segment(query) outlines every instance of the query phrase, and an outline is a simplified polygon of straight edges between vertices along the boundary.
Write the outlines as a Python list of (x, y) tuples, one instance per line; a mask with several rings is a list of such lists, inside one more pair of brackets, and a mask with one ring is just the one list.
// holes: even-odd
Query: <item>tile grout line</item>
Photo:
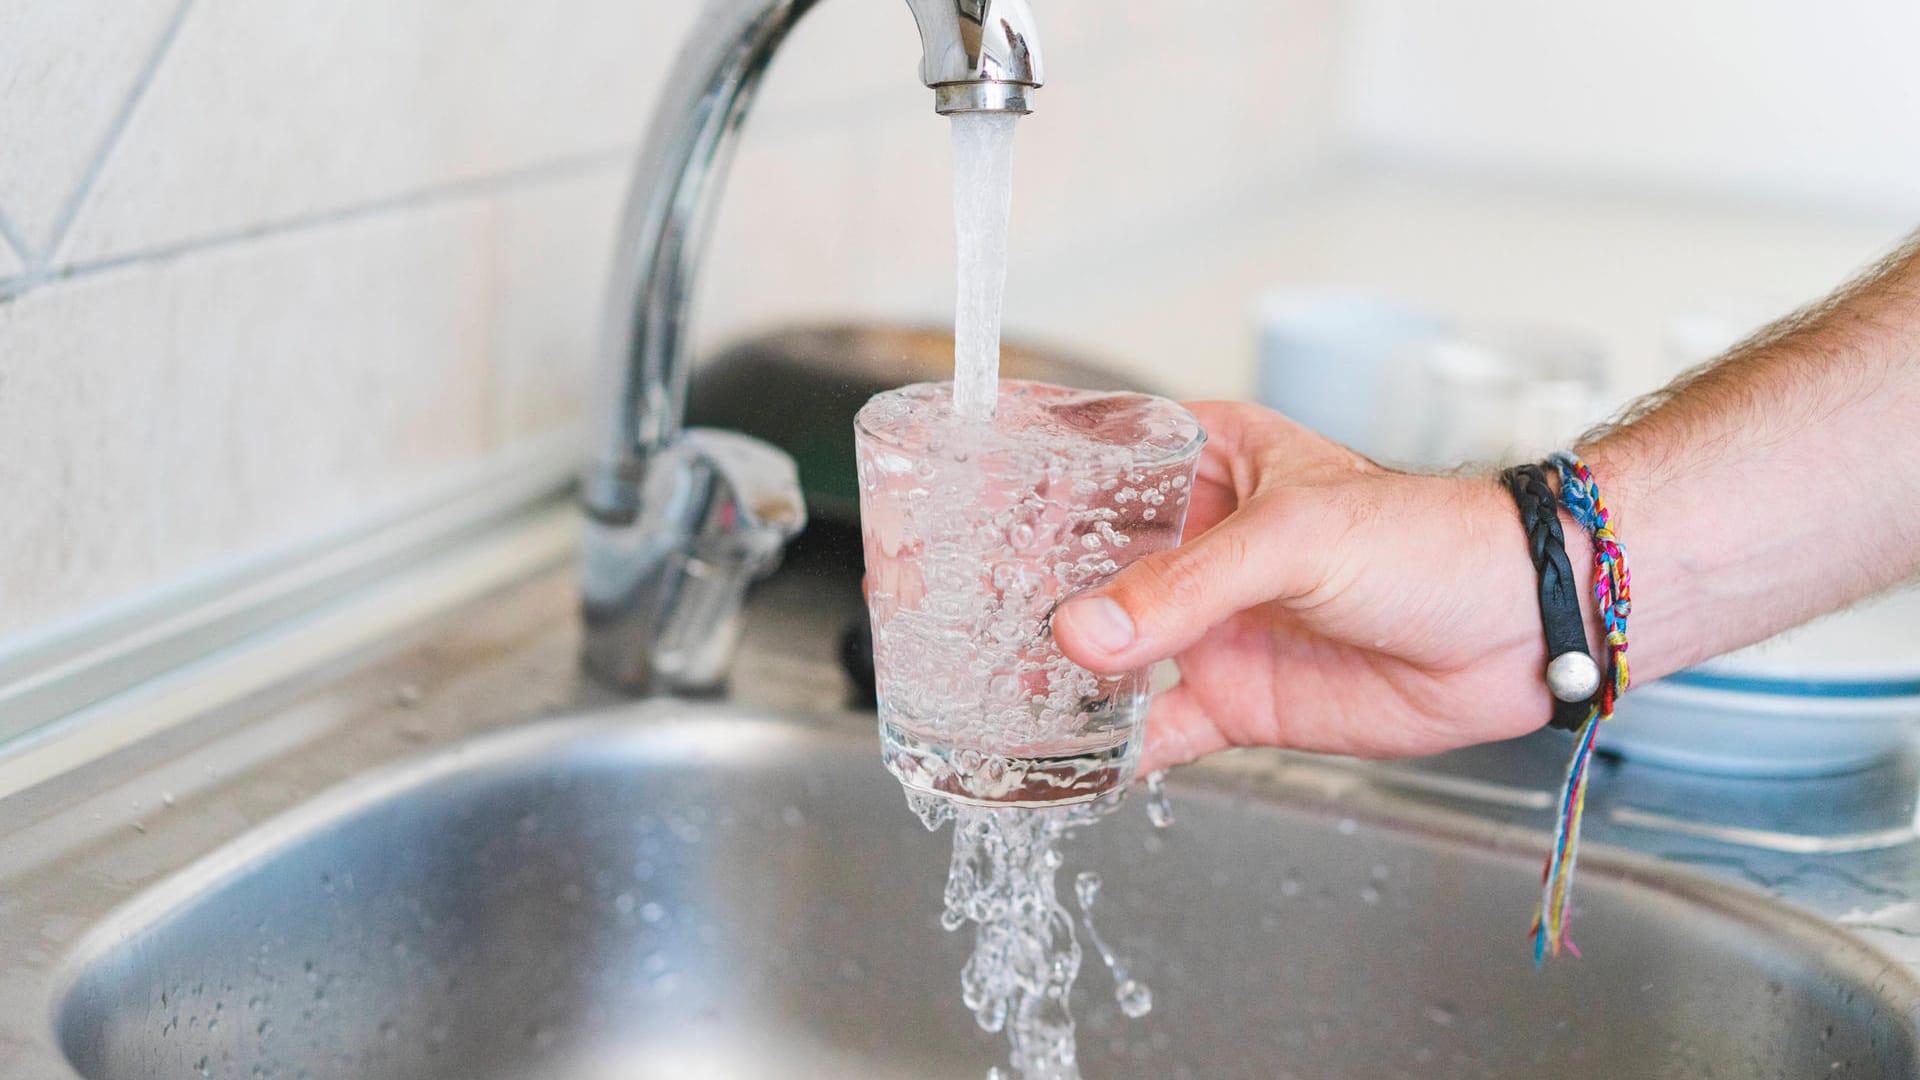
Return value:
[(81, 208), (96, 185), (114, 151), (130, 124), (134, 113), (158, 74), (162, 63), (177, 39), (195, 0), (181, 0), (166, 25), (92, 158), (55, 222), (44, 248), (30, 265), (30, 271), (43, 276), (62, 247), (78, 216)]
[(170, 260), (232, 245), (347, 224), (400, 211), (429, 207), (442, 202), (499, 195), (590, 174), (611, 165), (626, 162), (632, 148), (624, 146), (585, 152), (487, 176), (437, 184), (366, 202), (267, 222), (50, 270), (45, 269), (9, 280), (0, 280), (0, 303), (11, 301), (38, 288), (121, 269)]
[(19, 278), (33, 272), (33, 248), (21, 234), (17, 225), (13, 225), (13, 219), (7, 215), (5, 210), (0, 208), (0, 244), (5, 244), (12, 250), (15, 261), (19, 261)]

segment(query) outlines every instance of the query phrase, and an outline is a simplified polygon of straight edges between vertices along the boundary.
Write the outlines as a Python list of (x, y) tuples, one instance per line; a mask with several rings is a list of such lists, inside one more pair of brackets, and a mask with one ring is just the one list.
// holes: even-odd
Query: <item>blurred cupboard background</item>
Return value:
[[(535, 449), (573, 439), (622, 184), (666, 66), (701, 5), (685, 0), (282, 0), (0, 0), (0, 656), (81, 617), (243, 560), (418, 504)], [(1825, 291), (1920, 221), (1919, 6), (1903, 0), (1625, 0), (1600, 7), (1507, 0), (1032, 0), (1049, 30), (1049, 82), (1019, 138), (1008, 333), (1075, 347), (1187, 396), (1250, 396), (1256, 383), (1256, 311), (1269, 291), (1307, 286), (1359, 289), (1458, 320), (1543, 323), (1588, 336), (1603, 351), (1614, 396), (1650, 389), (1686, 359), (1674, 336), (1694, 316), (1749, 324)], [(947, 135), (913, 76), (918, 41), (900, 0), (826, 0), (780, 57), (753, 116), (717, 229), (698, 318), (707, 348), (765, 326), (843, 314), (936, 325), (950, 318), (953, 282)], [(871, 41), (858, 66), (822, 66), (807, 42)]]

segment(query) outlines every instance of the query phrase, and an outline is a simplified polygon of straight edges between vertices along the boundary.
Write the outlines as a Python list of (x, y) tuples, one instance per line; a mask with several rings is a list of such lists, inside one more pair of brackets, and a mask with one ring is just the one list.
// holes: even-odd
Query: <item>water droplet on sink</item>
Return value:
[(1457, 1013), (1453, 1007), (1444, 1003), (1435, 1003), (1427, 1008), (1426, 1015), (1431, 1022), (1442, 1027), (1453, 1027)]
[(1381, 898), (1381, 891), (1371, 885), (1366, 885), (1360, 891), (1360, 897), (1363, 902), (1370, 906), (1377, 905)]
[(804, 824), (805, 818), (801, 810), (796, 805), (786, 805), (781, 812), (781, 816), (785, 825), (789, 827), (798, 827)]
[(667, 913), (663, 906), (657, 902), (649, 901), (641, 907), (640, 912), (643, 921), (650, 924), (660, 923)]
[(203, 1055), (196, 1064), (196, 1068), (200, 1075), (207, 1078), (211, 1075), (209, 1058)]
[(1342, 818), (1337, 824), (1337, 831), (1342, 835), (1352, 835), (1358, 831), (1358, 823), (1355, 819), (1349, 818)]
[(1297, 897), (1303, 890), (1303, 881), (1296, 871), (1289, 870), (1283, 877), (1280, 883), (1279, 890), (1283, 897)]
[(1126, 979), (1115, 988), (1115, 998), (1122, 1012), (1130, 1018), (1137, 1019), (1144, 1017), (1152, 1010), (1152, 995), (1148, 987), (1133, 979)]
[(613, 907), (621, 915), (630, 915), (635, 911), (636, 901), (632, 893), (622, 892), (616, 896)]

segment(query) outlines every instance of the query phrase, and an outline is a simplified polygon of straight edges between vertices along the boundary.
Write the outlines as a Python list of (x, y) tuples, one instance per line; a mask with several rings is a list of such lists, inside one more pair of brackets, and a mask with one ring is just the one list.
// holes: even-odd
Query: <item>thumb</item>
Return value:
[(1184, 546), (1145, 557), (1120, 572), (1111, 582), (1065, 601), (1052, 619), (1055, 638), (1068, 658), (1090, 670), (1108, 674), (1124, 672), (1173, 656), (1202, 638), (1215, 625), (1242, 610), (1279, 598), (1301, 595), (1310, 588), (1304, 558), (1311, 545), (1288, 545), (1284, 520), (1271, 501), (1252, 501)]

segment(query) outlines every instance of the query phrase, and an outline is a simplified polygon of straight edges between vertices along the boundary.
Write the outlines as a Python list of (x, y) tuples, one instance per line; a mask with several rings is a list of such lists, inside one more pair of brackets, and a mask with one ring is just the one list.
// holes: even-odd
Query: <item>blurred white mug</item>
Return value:
[(1404, 382), (1411, 346), (1442, 333), (1445, 324), (1430, 313), (1363, 292), (1323, 288), (1278, 290), (1264, 296), (1259, 307), (1259, 402), (1366, 455), (1385, 460), (1403, 460), (1413, 449), (1414, 415), (1383, 415), (1383, 406), (1400, 404), (1397, 387)]

